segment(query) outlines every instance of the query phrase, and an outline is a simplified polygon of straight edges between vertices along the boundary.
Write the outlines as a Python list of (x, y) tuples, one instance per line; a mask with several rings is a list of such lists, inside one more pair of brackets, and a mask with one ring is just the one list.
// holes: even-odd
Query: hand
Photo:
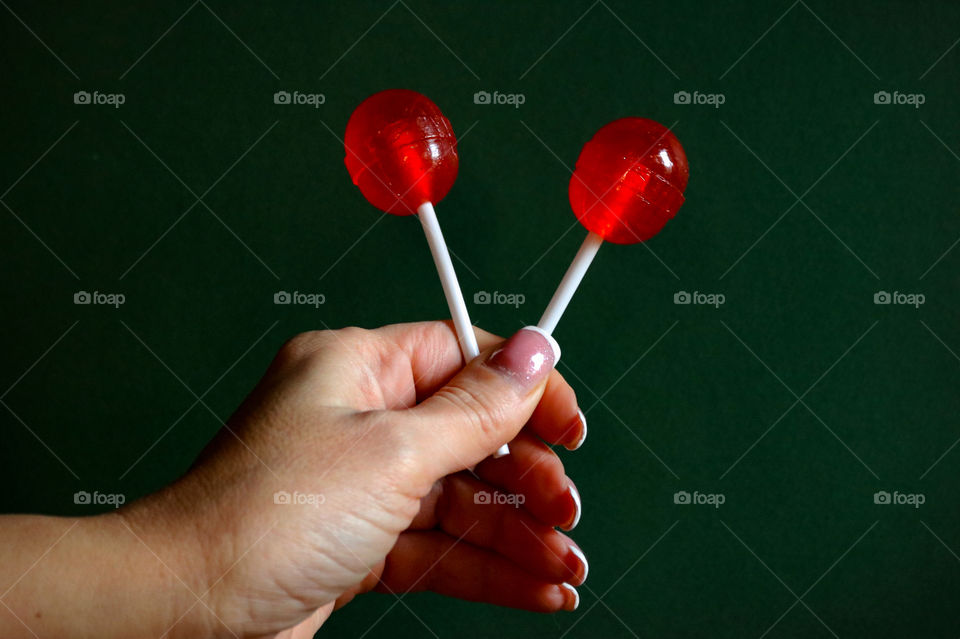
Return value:
[[(580, 516), (579, 496), (556, 454), (544, 442), (578, 448), (587, 428), (571, 388), (555, 370), (555, 343), (534, 330), (522, 330), (505, 343), (493, 335), (477, 332), (483, 354), (463, 369), (455, 335), (445, 322), (390, 326), (370, 331), (352, 328), (299, 335), (283, 347), (260, 383), (186, 476), (168, 488), (119, 512), (124, 524), (150, 547), (170, 550), (156, 553), (176, 572), (184, 571), (191, 588), (204, 600), (182, 615), (171, 634), (310, 637), (334, 609), (367, 590), (398, 593), (428, 589), (450, 596), (537, 611), (573, 610), (579, 599), (574, 587), (587, 577), (586, 559), (573, 541), (554, 527), (573, 528)], [(487, 457), (507, 440), (512, 454), (499, 460)]]

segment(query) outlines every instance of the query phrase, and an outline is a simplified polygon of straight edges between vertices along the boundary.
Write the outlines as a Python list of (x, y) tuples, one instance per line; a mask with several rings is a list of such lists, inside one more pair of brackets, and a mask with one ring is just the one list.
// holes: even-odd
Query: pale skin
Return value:
[[(370, 330), (348, 329), (301, 334), (283, 346), (255, 389), (184, 476), (164, 489), (108, 514), (79, 518), (14, 515), (0, 516), (0, 636), (13, 639), (37, 637), (219, 637), (310, 638), (334, 611), (364, 592), (401, 593), (426, 589), (454, 597), (541, 612), (573, 610), (578, 600), (573, 587), (582, 583), (588, 570), (581, 550), (559, 528), (570, 529), (579, 518), (579, 495), (550, 444), (576, 449), (586, 435), (573, 390), (554, 369), (547, 339), (525, 330), (509, 341), (477, 330), (482, 354), (464, 369), (455, 334), (446, 322), (423, 322)], [(521, 496), (524, 504), (483, 502), (475, 497), (482, 492)], [(535, 350), (530, 376), (516, 372), (517, 353)], [(496, 460), (489, 455), (508, 440), (512, 454)], [(277, 503), (278, 491), (300, 496), (300, 503)]]

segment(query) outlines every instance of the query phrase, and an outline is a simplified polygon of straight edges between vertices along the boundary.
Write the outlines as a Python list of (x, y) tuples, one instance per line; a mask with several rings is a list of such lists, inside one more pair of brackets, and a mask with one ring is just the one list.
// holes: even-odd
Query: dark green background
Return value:
[[(591, 434), (581, 452), (561, 454), (584, 499), (583, 521), (574, 534), (592, 563), (577, 613), (543, 616), (426, 596), (365, 596), (333, 616), (322, 634), (333, 636), (690, 637), (956, 636), (960, 631), (960, 449), (957, 279), (960, 128), (957, 124), (960, 5), (944, 2), (716, 2), (378, 3), (37, 3), (6, 0), (0, 16), (3, 91), (0, 232), (2, 239), (2, 510), (67, 514), (94, 512), (72, 504), (75, 490), (125, 493), (129, 500), (160, 487), (182, 472), (256, 381), (280, 343), (300, 330), (444, 318), (445, 306), (421, 230), (414, 219), (382, 218), (349, 182), (339, 140), (352, 109), (372, 92), (398, 86), (422, 91), (440, 105), (461, 137), (459, 181), (438, 210), (468, 300), (481, 290), (524, 294), (521, 307), (470, 305), (475, 324), (505, 334), (536, 320), (583, 237), (567, 204), (568, 169), (593, 131), (614, 118), (638, 114), (673, 126), (692, 165), (686, 205), (648, 247), (605, 246), (558, 329), (564, 371), (588, 413)], [(327, 303), (318, 309), (272, 304), (276, 290), (323, 292)], [(73, 305), (78, 290), (125, 293), (122, 308)], [(77, 90), (125, 93), (122, 108), (73, 104)], [(325, 94), (321, 108), (273, 104), (277, 90)], [(678, 490), (725, 494), (722, 508), (673, 504)], [(921, 508), (873, 504), (877, 490), (925, 494)], [(521, 108), (473, 103), (478, 90), (525, 94)], [(723, 307), (674, 305), (674, 292), (723, 293)], [(879, 290), (925, 294), (922, 307), (873, 304)], [(673, 103), (679, 90), (724, 94), (721, 108)], [(874, 104), (879, 90), (924, 94), (923, 107)]]

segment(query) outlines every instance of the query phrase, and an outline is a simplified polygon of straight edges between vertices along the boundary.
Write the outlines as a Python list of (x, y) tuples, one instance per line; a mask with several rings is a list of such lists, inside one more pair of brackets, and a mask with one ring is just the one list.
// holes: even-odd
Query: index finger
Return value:
[[(374, 330), (374, 332), (400, 350), (408, 360), (418, 403), (442, 387), (458, 372), (463, 368), (464, 364), (455, 330), (451, 320), (444, 321), (430, 321), (388, 325)], [(474, 326), (474, 331), (480, 350), (482, 350), (505, 339)]]

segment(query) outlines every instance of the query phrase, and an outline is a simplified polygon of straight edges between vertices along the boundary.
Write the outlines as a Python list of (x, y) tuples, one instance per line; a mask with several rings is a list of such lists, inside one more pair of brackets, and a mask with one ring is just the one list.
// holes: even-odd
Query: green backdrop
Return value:
[[(98, 509), (73, 503), (76, 490), (143, 496), (179, 475), (249, 390), (283, 340), (302, 330), (442, 318), (447, 312), (421, 230), (413, 219), (385, 218), (362, 200), (343, 168), (342, 133), (352, 109), (370, 93), (397, 86), (423, 91), (442, 107), (460, 137), (461, 176), (438, 210), (468, 301), (481, 291), (523, 295), (523, 304), (470, 304), (475, 323), (503, 335), (536, 320), (583, 237), (566, 201), (569, 171), (582, 145), (601, 125), (620, 116), (642, 115), (672, 126), (689, 155), (691, 177), (684, 208), (648, 246), (605, 246), (558, 329), (567, 374), (588, 414), (591, 434), (581, 452), (561, 454), (583, 497), (584, 515), (575, 535), (592, 564), (579, 611), (549, 617), (429, 596), (364, 596), (333, 617), (322, 634), (333, 636), (666, 637), (955, 637), (960, 631), (960, 508), (958, 268), (960, 5), (944, 2), (589, 2), (228, 3), (217, 0), (130, 3), (5, 1), (0, 11), (3, 98), (0, 225), (2, 278), (2, 509), (9, 512), (90, 513)], [(275, 305), (277, 291), (322, 293), (322, 306)], [(78, 291), (91, 293), (124, 295), (122, 306), (73, 303)], [(276, 104), (277, 91), (322, 96), (323, 104)], [(488, 105), (474, 101), (480, 90), (495, 96)], [(523, 105), (495, 104), (517, 93)], [(695, 303), (674, 303), (682, 291)]]

